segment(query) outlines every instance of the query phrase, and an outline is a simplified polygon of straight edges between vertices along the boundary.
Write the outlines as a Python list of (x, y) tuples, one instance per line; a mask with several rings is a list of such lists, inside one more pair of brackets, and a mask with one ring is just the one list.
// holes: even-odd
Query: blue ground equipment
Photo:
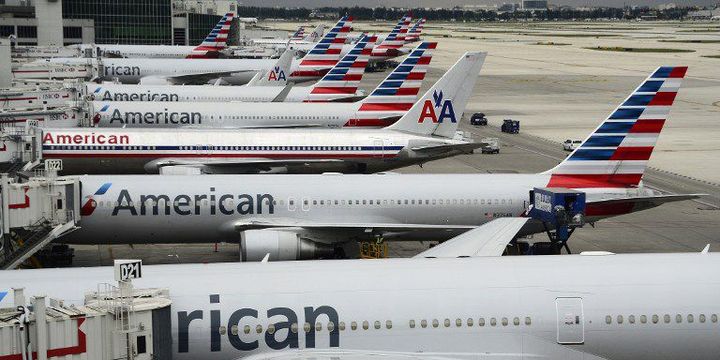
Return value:
[(531, 192), (531, 203), (532, 207), (528, 215), (532, 218), (543, 223), (546, 232), (551, 242), (558, 251), (562, 246), (570, 253), (567, 241), (575, 229), (584, 225), (586, 198), (585, 192), (564, 188), (534, 188)]
[(501, 126), (501, 132), (513, 134), (515, 134), (519, 133), (520, 129), (520, 122), (517, 120), (507, 119), (503, 119), (503, 123)]

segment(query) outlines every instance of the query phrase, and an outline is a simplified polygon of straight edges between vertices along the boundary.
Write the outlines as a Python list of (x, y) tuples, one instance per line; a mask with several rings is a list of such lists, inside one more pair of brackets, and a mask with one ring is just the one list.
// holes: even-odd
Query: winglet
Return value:
[(519, 218), (498, 218), (472, 230), (466, 232), (440, 244), (413, 257), (416, 258), (440, 258), (463, 257), (478, 257), (501, 256), (506, 248), (507, 244), (511, 242), (529, 219), (525, 217)]
[(701, 254), (707, 254), (709, 253), (710, 245), (711, 244), (707, 244), (701, 252)]
[(483, 52), (466, 52), (405, 114), (398, 121), (386, 128), (386, 129), (399, 131), (428, 136), (433, 135), (449, 138), (454, 138), (461, 118), (472, 92), (487, 53)]

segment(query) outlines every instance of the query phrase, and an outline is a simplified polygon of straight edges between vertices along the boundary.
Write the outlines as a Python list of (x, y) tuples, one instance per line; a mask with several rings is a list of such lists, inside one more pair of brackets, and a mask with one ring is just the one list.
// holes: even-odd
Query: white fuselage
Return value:
[[(319, 175), (278, 175), (148, 176), (80, 176), (83, 210), (79, 229), (62, 238), (62, 241), (84, 243), (123, 243), (200, 242), (239, 241), (240, 236), (233, 224), (255, 220), (269, 223), (290, 221), (303, 224), (334, 224), (335, 228), (328, 230), (328, 242), (346, 242), (358, 237), (374, 237), (364, 228), (384, 224), (406, 224), (475, 227), (499, 217), (519, 216), (526, 211), (530, 198), (529, 191), (536, 187), (546, 187), (551, 176), (540, 174), (467, 174), (411, 175), (388, 174), (360, 175), (323, 174)], [(640, 190), (606, 189), (588, 190), (588, 201), (637, 195)], [(447, 238), (456, 234), (444, 228), (434, 233), (419, 234), (412, 231), (384, 235), (388, 239), (416, 239), (424, 235), (435, 240)], [(610, 212), (601, 213), (588, 206), (588, 221), (617, 214)], [(112, 184), (103, 195), (94, 195), (106, 182)], [(124, 229), (116, 232), (108, 229)], [(161, 198), (166, 200), (158, 205)]]
[[(182, 76), (222, 73), (249, 79), (259, 71), (270, 71), (277, 63), (277, 59), (138, 59), (104, 58), (99, 61), (102, 65), (102, 70), (98, 75), (99, 80), (110, 81), (116, 80), (125, 84), (135, 84), (148, 79), (156, 79), (160, 81), (164, 79)], [(60, 63), (76, 65), (85, 63), (91, 59), (75, 58), (52, 58), (39, 63)], [(299, 82), (314, 79), (320, 76), (305, 77), (305, 76), (298, 77), (290, 75), (289, 79)], [(296, 70), (301, 60), (294, 59), (292, 64), (290, 73)]]
[(182, 59), (191, 54), (197, 46), (163, 45), (123, 45), (101, 44), (96, 44), (94, 46), (97, 50), (100, 57), (142, 58), (180, 59)]
[[(212, 165), (216, 163), (224, 166), (207, 168), (206, 172), (257, 172), (257, 167), (249, 166), (253, 162), (263, 161), (267, 167), (279, 162), (281, 168), (289, 161), (297, 161), (287, 172), (310, 172), (315, 173), (329, 171), (356, 172), (377, 172), (464, 153), (443, 147), (469, 144), (464, 140), (422, 136), (384, 129), (214, 129), (159, 129), (152, 131), (136, 128), (119, 129), (105, 128), (45, 128), (42, 134), (42, 157), (46, 159), (63, 159), (66, 174), (99, 173), (125, 174), (155, 172), (159, 170), (158, 161), (182, 164), (192, 163)], [(414, 147), (432, 147), (431, 150), (415, 153)]]
[[(517, 359), (702, 360), (716, 359), (720, 349), (720, 315), (720, 254), (683, 254), (581, 255), (435, 259), (347, 260), (306, 262), (199, 264), (144, 266), (141, 279), (132, 281), (139, 288), (168, 288), (170, 297), (174, 359), (230, 360), (249, 355), (298, 350), (311, 351), (326, 350), (362, 352), (354, 359), (389, 353), (392, 358), (495, 359)], [(82, 305), (84, 294), (113, 279), (112, 267), (0, 271), (1, 291), (22, 287), (26, 294), (41, 294)], [(0, 305), (9, 307), (13, 297), (10, 293)], [(215, 294), (219, 302), (209, 303)]]
[[(361, 103), (297, 103), (227, 102), (156, 102), (153, 101), (100, 102), (89, 102), (89, 116), (96, 127), (119, 127), (152, 129), (185, 127), (206, 128), (310, 127), (344, 127), (354, 117)], [(204, 93), (197, 93), (199, 97)]]
[[(278, 86), (226, 86), (192, 85), (177, 86), (173, 85), (130, 85), (106, 83), (102, 84), (87, 83), (84, 88), (92, 101), (146, 101), (187, 102), (272, 102), (285, 88)], [(312, 86), (293, 86), (283, 102), (300, 102), (305, 101), (312, 90)]]

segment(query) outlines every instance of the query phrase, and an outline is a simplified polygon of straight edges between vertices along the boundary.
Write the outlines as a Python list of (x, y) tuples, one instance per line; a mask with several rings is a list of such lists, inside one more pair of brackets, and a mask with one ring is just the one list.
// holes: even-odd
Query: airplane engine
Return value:
[(274, 261), (281, 260), (306, 260), (322, 258), (333, 258), (335, 251), (333, 246), (316, 242), (306, 239), (301, 238), (299, 234), (291, 231), (261, 230), (248, 230), (241, 232), (240, 249), (242, 261), (260, 261), (268, 254), (270, 254), (269, 259)]

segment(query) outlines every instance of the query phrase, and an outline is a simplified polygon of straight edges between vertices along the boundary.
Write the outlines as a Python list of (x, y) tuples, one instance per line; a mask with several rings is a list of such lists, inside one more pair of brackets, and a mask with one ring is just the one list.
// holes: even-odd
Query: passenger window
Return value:
[(717, 314), (713, 314), (712, 313), (711, 318), (712, 323), (717, 323), (718, 319), (718, 318)]
[(485, 320), (484, 318), (480, 318), (478, 322), (478, 326), (483, 327), (485, 324)]
[(634, 315), (630, 315), (628, 318), (628, 322), (631, 324), (634, 324), (635, 322), (635, 317)]
[(353, 330), (357, 330), (357, 323), (354, 321), (352, 321), (351, 324), (351, 329)]
[(694, 321), (694, 315), (690, 314), (689, 315), (688, 313), (687, 318), (688, 323), (693, 323)]
[(681, 323), (682, 321), (682, 315), (678, 314), (676, 314), (676, 323)]
[(468, 327), (472, 327), (473, 325), (473, 320), (472, 318), (468, 318), (466, 322)]
[(332, 321), (328, 323), (327, 330), (330, 332), (334, 331), (335, 327), (334, 323)]
[(502, 324), (503, 326), (507, 326), (508, 324), (508, 319), (505, 317), (503, 317), (502, 320)]
[(444, 322), (444, 326), (446, 327), (450, 327), (451, 324), (450, 319), (445, 319)]
[(245, 325), (244, 328), (244, 332), (245, 334), (249, 334), (251, 330), (250, 326), (249, 325)]
[(611, 324), (612, 322), (612, 317), (609, 315), (608, 314), (605, 318), (606, 325), (607, 324)]
[(704, 314), (700, 314), (699, 317), (699, 321), (700, 323), (704, 323), (706, 322), (706, 318)]
[(436, 328), (439, 326), (439, 321), (437, 319), (433, 319), (432, 324), (433, 327)]
[(666, 323), (670, 323), (671, 320), (670, 315), (666, 314), (664, 316), (664, 322)]
[(375, 321), (374, 323), (374, 327), (375, 329), (379, 329), (381, 328), (381, 324), (380, 321)]
[(391, 329), (392, 327), (392, 322), (389, 320), (387, 320), (385, 326), (386, 324), (386, 329)]
[(513, 322), (514, 325), (517, 326), (519, 325), (520, 321), (518, 317), (514, 317)]
[(640, 317), (640, 321), (642, 324), (646, 324), (647, 322), (647, 316), (645, 315), (641, 315)]
[(618, 315), (617, 318), (617, 322), (618, 324), (622, 324), (623, 322), (623, 317), (622, 315)]
[(276, 328), (275, 330), (275, 326), (271, 324), (271, 325), (268, 326), (267, 330), (268, 334), (272, 335), (273, 333), (274, 335)]
[(322, 324), (320, 322), (316, 322), (315, 329), (317, 331), (321, 331), (322, 329)]
[(298, 324), (296, 323), (292, 323), (290, 329), (292, 333), (297, 333), (298, 331)]
[(411, 328), (415, 328), (415, 322), (414, 320), (410, 320), (409, 323), (409, 327)]
[(427, 326), (427, 321), (423, 319), (422, 321), (421, 319), (421, 326), (422, 328), (426, 328)]
[(362, 326), (364, 330), (368, 330), (369, 329), (369, 325), (368, 321), (363, 321)]
[(263, 332), (263, 328), (262, 325), (257, 325), (256, 328), (256, 332), (259, 334)]
[(652, 317), (652, 320), (653, 324), (657, 324), (659, 320), (658, 314), (657, 316), (655, 313)]
[(305, 322), (303, 328), (303, 329), (305, 333), (309, 333), (311, 329), (311, 324), (307, 322)]
[(496, 318), (495, 319), (494, 317), (490, 319), (490, 325), (492, 326), (496, 326), (497, 323)]

